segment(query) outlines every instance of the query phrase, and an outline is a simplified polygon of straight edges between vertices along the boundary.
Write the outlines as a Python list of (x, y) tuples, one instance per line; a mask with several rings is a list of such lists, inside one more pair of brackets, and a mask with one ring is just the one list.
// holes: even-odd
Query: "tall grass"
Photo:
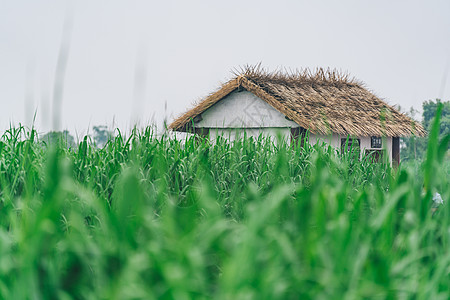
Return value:
[(444, 205), (433, 215), (430, 210), (433, 193), (438, 190), (444, 199), (449, 199), (449, 161), (444, 161), (447, 139), (439, 143), (433, 131), (430, 135), (427, 161), (420, 167), (402, 166), (397, 170), (387, 165), (356, 159), (349, 153), (340, 154), (327, 145), (296, 147), (262, 138), (254, 139), (246, 138), (229, 143), (220, 139), (213, 141), (195, 138), (180, 140), (156, 136), (151, 128), (133, 132), (127, 139), (120, 133), (103, 148), (98, 150), (86, 137), (75, 149), (59, 145), (47, 145), (39, 142), (35, 131), (11, 127), (0, 140), (0, 298), (7, 299), (269, 299), (359, 299), (363, 298), (396, 299), (447, 299), (450, 288), (449, 205)]

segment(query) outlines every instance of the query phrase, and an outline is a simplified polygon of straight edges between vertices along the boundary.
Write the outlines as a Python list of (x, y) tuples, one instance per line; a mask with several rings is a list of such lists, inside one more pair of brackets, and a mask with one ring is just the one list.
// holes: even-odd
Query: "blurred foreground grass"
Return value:
[(450, 290), (449, 205), (444, 203), (433, 216), (430, 209), (433, 195), (437, 190), (447, 202), (450, 196), (449, 180), (450, 163), (444, 160), (449, 138), (439, 141), (435, 132), (430, 133), (427, 161), (403, 166), (396, 170), (387, 165), (356, 160), (349, 154), (341, 155), (325, 145), (292, 148), (282, 143), (275, 145), (267, 139), (243, 139), (230, 144), (220, 139), (212, 143), (194, 138), (183, 141), (155, 137), (152, 130), (135, 131), (126, 139), (119, 134), (102, 149), (95, 148), (86, 138), (74, 149), (59, 145), (47, 146), (37, 140), (36, 132), (13, 127), (2, 136), (0, 144), (0, 299), (353, 299), (448, 299)]

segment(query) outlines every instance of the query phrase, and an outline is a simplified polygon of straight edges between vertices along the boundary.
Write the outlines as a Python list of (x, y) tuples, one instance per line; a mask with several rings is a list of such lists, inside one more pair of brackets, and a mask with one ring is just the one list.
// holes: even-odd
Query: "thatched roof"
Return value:
[(366, 136), (408, 136), (412, 135), (423, 136), (427, 134), (422, 126), (383, 101), (365, 88), (363, 84), (337, 71), (319, 69), (313, 73), (307, 69), (289, 73), (284, 73), (280, 71), (270, 73), (258, 67), (247, 67), (239, 72), (235, 72), (235, 77), (222, 85), (220, 89), (211, 94), (173, 122), (168, 128), (178, 131), (187, 131), (192, 125), (192, 120), (232, 92), (239, 88), (244, 88), (266, 102), (302, 127), (316, 134), (328, 134), (332, 132), (343, 135)]

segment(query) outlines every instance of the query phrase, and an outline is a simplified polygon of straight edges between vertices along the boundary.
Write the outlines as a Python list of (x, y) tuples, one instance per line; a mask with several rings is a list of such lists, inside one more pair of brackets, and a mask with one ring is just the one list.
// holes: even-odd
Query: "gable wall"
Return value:
[(243, 90), (233, 92), (201, 114), (202, 120), (194, 125), (199, 128), (203, 127), (210, 128), (256, 128), (267, 127), (271, 128), (284, 127), (299, 127), (296, 123), (286, 119), (284, 115), (262, 100), (250, 92)]

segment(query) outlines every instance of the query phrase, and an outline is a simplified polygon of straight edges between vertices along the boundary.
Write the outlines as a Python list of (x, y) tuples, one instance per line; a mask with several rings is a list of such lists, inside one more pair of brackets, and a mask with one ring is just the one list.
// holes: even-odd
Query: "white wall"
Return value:
[(276, 128), (271, 127), (267, 128), (246, 128), (245, 130), (241, 129), (231, 128), (211, 128), (209, 133), (210, 139), (214, 141), (218, 137), (216, 136), (221, 136), (231, 141), (244, 136), (244, 130), (247, 137), (252, 137), (256, 139), (261, 135), (266, 137), (270, 137), (273, 142), (277, 143), (279, 137), (289, 142), (290, 140), (290, 128)]
[(318, 142), (324, 142), (336, 148), (340, 147), (340, 135), (335, 134), (325, 135), (318, 135), (310, 133), (308, 136), (309, 142), (311, 145), (315, 145)]
[(295, 122), (287, 120), (284, 115), (262, 100), (253, 94), (245, 90), (233, 92), (201, 114), (202, 120), (195, 124), (196, 127), (219, 128), (246, 128), (275, 127), (299, 127)]

